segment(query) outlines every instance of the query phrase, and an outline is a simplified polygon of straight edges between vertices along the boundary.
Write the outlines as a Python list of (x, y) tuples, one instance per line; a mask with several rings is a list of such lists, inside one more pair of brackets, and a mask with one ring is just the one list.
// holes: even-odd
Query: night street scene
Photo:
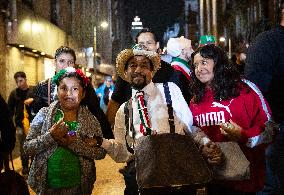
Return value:
[(154, 195), (284, 195), (284, 0), (0, 0), (0, 195)]

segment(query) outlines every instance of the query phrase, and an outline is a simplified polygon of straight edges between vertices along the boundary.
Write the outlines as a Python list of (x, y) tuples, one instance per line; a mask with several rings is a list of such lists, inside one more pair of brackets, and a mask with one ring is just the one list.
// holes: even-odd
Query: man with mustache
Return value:
[[(157, 72), (153, 77), (153, 82), (155, 83), (172, 82), (176, 84), (181, 90), (183, 96), (186, 100), (189, 104), (191, 98), (190, 94), (190, 90), (187, 82), (184, 82), (184, 77), (182, 73), (174, 69), (170, 64), (166, 62), (163, 55), (161, 55), (161, 66)], [(111, 124), (114, 124), (115, 115), (120, 105), (127, 101), (131, 96), (131, 88), (129, 84), (125, 81), (119, 77), (118, 77), (113, 93), (109, 102), (106, 114), (108, 119)], [(143, 28), (136, 36), (135, 43), (143, 46), (145, 50), (155, 52), (159, 54), (160, 52), (160, 47), (159, 42), (156, 35), (151, 29), (147, 28)]]
[[(133, 149), (137, 140), (143, 136), (173, 132), (184, 135), (186, 132), (191, 134), (193, 132), (192, 123), (192, 114), (178, 86), (172, 82), (162, 83), (153, 83), (152, 78), (160, 67), (160, 57), (156, 52), (145, 50), (142, 45), (137, 45), (132, 49), (125, 49), (119, 53), (116, 60), (117, 72), (120, 77), (131, 85), (131, 99), (121, 105), (116, 114), (114, 128), (114, 135), (115, 139), (103, 140), (102, 146), (113, 159), (117, 162), (127, 162), (127, 166), (124, 173), (124, 177), (126, 186), (124, 194), (138, 194), (138, 187), (136, 181), (136, 176), (133, 155)], [(209, 140), (203, 136), (200, 141), (206, 144)], [(124, 117), (127, 109), (129, 113), (129, 120)], [(169, 98), (171, 101), (171, 105), (169, 105)]]

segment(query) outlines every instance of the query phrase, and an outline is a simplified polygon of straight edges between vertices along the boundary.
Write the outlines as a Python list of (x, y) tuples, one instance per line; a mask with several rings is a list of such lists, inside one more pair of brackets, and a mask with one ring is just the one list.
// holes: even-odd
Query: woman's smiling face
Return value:
[(197, 53), (194, 57), (193, 62), (195, 74), (198, 79), (201, 82), (207, 85), (209, 85), (213, 79), (214, 77), (214, 61), (213, 59), (205, 58), (200, 55), (200, 53)]
[(85, 95), (84, 90), (80, 83), (80, 79), (79, 81), (76, 77), (64, 77), (60, 82), (57, 89), (58, 93), (58, 99), (62, 108), (62, 109), (71, 110), (78, 109), (80, 105), (81, 100), (83, 99)]

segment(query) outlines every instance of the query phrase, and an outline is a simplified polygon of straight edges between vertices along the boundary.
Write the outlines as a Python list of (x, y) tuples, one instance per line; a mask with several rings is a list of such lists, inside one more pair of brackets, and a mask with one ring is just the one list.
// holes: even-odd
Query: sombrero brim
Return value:
[(158, 54), (154, 52), (150, 51), (143, 50), (129, 49), (125, 49), (119, 53), (116, 59), (116, 66), (117, 74), (124, 80), (128, 82), (130, 82), (129, 78), (128, 80), (125, 73), (125, 67), (128, 60), (132, 57), (136, 55), (141, 55), (145, 56), (149, 59), (150, 59), (153, 65), (153, 75), (155, 74), (160, 67), (161, 65), (160, 58)]

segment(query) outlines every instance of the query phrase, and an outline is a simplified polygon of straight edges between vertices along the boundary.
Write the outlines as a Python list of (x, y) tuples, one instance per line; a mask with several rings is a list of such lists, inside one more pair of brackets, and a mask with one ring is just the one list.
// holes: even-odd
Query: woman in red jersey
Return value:
[[(217, 46), (213, 45), (207, 45), (197, 49), (192, 55), (192, 60), (193, 98), (190, 104), (190, 108), (194, 118), (194, 125), (200, 127), (210, 139), (213, 142), (221, 142), (234, 141), (238, 143), (242, 151), (250, 163), (250, 179), (238, 181), (215, 181), (208, 187), (209, 195), (213, 194), (219, 195), (226, 194), (235, 195), (253, 194), (263, 188), (264, 180), (265, 154), (264, 156), (265, 144), (271, 141), (272, 130), (266, 128), (267, 122), (271, 121), (271, 114), (269, 106), (259, 90), (254, 84), (247, 80), (241, 78), (240, 75), (233, 65), (230, 64), (225, 52)], [(206, 146), (202, 150), (206, 150)]]

